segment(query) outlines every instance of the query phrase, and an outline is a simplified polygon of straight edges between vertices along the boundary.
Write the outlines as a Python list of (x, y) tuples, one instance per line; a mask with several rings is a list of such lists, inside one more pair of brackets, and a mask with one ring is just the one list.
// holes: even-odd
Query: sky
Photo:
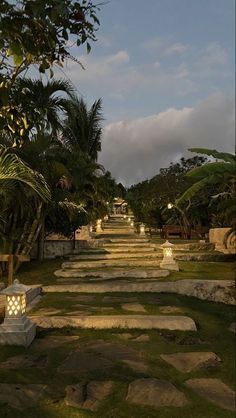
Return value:
[(117, 181), (121, 181), (127, 186), (152, 177), (163, 167), (167, 167), (171, 161), (176, 161), (183, 156), (190, 156), (186, 149), (193, 147), (215, 148), (222, 151), (234, 152), (234, 36), (234, 0), (110, 0), (102, 6), (98, 15), (101, 25), (97, 35), (98, 41), (93, 44), (89, 56), (82, 50), (73, 49), (72, 54), (83, 63), (85, 70), (69, 60), (63, 71), (90, 106), (97, 98), (102, 98), (104, 119), (103, 126), (102, 149), (99, 160)]

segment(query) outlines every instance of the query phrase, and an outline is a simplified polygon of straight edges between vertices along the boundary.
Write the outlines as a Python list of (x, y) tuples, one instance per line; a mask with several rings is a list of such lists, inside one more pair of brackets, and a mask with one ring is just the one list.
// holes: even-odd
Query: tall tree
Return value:
[(65, 128), (66, 134), (64, 138), (68, 145), (74, 149), (77, 149), (88, 156), (93, 161), (97, 161), (98, 154), (101, 150), (101, 141), (102, 129), (101, 124), (103, 120), (102, 113), (102, 103), (101, 99), (94, 102), (89, 110), (88, 107), (84, 100), (81, 98), (73, 101), (73, 112), (74, 116), (68, 118), (66, 124)]

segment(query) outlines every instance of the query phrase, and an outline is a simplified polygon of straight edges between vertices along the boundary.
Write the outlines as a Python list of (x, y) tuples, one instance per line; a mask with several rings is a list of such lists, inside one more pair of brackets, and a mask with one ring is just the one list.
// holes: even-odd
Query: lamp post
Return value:
[(142, 222), (142, 224), (140, 224), (140, 236), (141, 236), (145, 237), (146, 235), (145, 230), (145, 226)]
[(5, 318), (3, 323), (0, 327), (0, 345), (18, 345), (28, 347), (34, 339), (36, 332), (36, 325), (32, 322), (26, 317), (26, 294), (29, 289), (28, 287), (20, 283), (16, 278), (12, 285), (3, 290), (1, 293), (6, 295), (6, 301)]
[(177, 262), (174, 259), (173, 251), (174, 245), (167, 240), (164, 244), (161, 245), (161, 247), (163, 251), (163, 258), (160, 264), (160, 267), (163, 269), (178, 271), (179, 271), (179, 267)]

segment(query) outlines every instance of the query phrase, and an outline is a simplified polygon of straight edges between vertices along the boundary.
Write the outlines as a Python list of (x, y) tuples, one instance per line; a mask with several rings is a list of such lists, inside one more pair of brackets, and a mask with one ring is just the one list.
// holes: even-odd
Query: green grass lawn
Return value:
[[(41, 357), (46, 355), (48, 360), (47, 367), (42, 369), (32, 368), (9, 370), (0, 369), (0, 382), (13, 383), (35, 383), (48, 384), (47, 395), (37, 403), (37, 408), (30, 408), (24, 411), (16, 411), (8, 406), (0, 404), (0, 416), (6, 418), (93, 418), (219, 418), (235, 418), (233, 413), (215, 406), (196, 395), (184, 385), (185, 379), (207, 377), (218, 378), (234, 389), (235, 377), (235, 355), (234, 334), (227, 329), (235, 316), (234, 307), (171, 294), (129, 294), (130, 297), (137, 297), (139, 302), (145, 306), (151, 313), (158, 313), (159, 307), (165, 305), (177, 306), (182, 309), (184, 313), (194, 319), (198, 328), (198, 332), (180, 332), (149, 330), (134, 330), (124, 331), (131, 333), (135, 337), (144, 333), (150, 336), (150, 340), (146, 342), (123, 341), (117, 335), (123, 331), (116, 329), (108, 330), (82, 330), (69, 328), (49, 330), (38, 330), (36, 341), (51, 335), (79, 335), (79, 341), (69, 343), (58, 348), (40, 352)], [(84, 348), (88, 345), (99, 340), (126, 345), (142, 353), (149, 370), (144, 373), (133, 371), (119, 361), (115, 361), (112, 370), (101, 369), (78, 374), (76, 371), (66, 374), (59, 373), (57, 369), (72, 350)], [(142, 377), (153, 377), (171, 382), (180, 390), (184, 392), (189, 401), (188, 405), (182, 408), (164, 408), (156, 409), (129, 404), (125, 399), (129, 382)], [(91, 412), (66, 406), (64, 402), (66, 384), (110, 379), (115, 382), (115, 388), (113, 392), (104, 402), (97, 412)], [(174, 353), (182, 351), (213, 351), (223, 360), (217, 367), (200, 369), (190, 373), (180, 373), (160, 358), (160, 354)], [(10, 357), (21, 354), (39, 355), (34, 343), (27, 349), (20, 347), (1, 347), (0, 354), (0, 362), (4, 361)], [(73, 301), (64, 300), (67, 294), (47, 295), (39, 306), (69, 309)], [(89, 305), (111, 306), (111, 303), (102, 302), (103, 295), (97, 295), (94, 301)], [(120, 309), (119, 303), (113, 303), (114, 309)], [(154, 298), (158, 304), (152, 303)]]
[[(202, 279), (231, 280), (235, 280), (235, 263), (231, 262), (194, 262), (180, 261), (179, 264), (180, 268), (180, 272), (172, 272), (168, 277), (161, 279), (165, 281), (187, 279)], [(23, 264), (17, 274), (17, 278), (26, 285), (35, 284), (49, 285), (58, 283), (54, 271), (61, 268), (61, 264), (66, 260), (62, 259), (56, 259), (54, 260), (47, 260), (40, 262), (34, 260), (29, 263)], [(7, 278), (4, 277), (0, 279), (7, 284)], [(145, 267), (145, 269), (152, 268), (150, 267)], [(77, 279), (82, 281), (85, 279)], [(89, 269), (87, 269), (88, 273), (89, 276)]]

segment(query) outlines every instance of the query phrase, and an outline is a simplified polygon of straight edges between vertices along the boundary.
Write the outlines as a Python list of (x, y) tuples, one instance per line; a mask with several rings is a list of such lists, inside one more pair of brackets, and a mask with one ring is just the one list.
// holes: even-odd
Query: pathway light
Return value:
[(3, 323), (0, 327), (0, 344), (29, 346), (33, 340), (35, 336), (36, 332), (36, 325), (32, 322), (26, 317), (26, 294), (29, 289), (29, 287), (19, 283), (19, 282), (16, 278), (12, 285), (3, 290), (1, 293), (6, 295), (6, 301), (5, 318)]
[(167, 240), (164, 244), (161, 245), (161, 247), (163, 251), (163, 258), (160, 264), (160, 267), (164, 269), (179, 271), (179, 267), (177, 262), (174, 259), (173, 248), (174, 250), (174, 245)]

